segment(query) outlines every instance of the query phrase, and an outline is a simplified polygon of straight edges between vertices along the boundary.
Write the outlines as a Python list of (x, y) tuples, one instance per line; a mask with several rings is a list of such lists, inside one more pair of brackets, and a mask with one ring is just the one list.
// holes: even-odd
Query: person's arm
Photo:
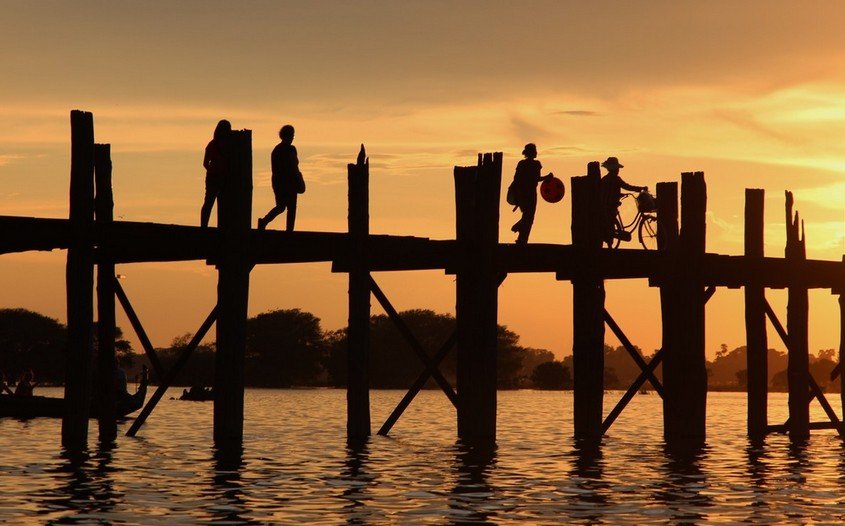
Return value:
[(211, 143), (209, 143), (206, 148), (205, 151), (203, 162), (203, 166), (207, 171), (210, 167), (210, 151)]
[(292, 154), (291, 155), (291, 167), (294, 173), (301, 173), (299, 169), (298, 153), (295, 146), (291, 145)]
[(646, 187), (640, 186), (631, 185), (622, 180), (620, 176), (619, 180), (621, 188), (628, 191), (634, 192), (638, 192), (642, 191), (646, 189)]

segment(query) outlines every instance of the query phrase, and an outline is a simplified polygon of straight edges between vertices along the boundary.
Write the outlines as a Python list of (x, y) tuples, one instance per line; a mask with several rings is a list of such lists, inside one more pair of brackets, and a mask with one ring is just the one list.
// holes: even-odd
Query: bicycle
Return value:
[(629, 223), (624, 222), (618, 208), (613, 228), (612, 248), (617, 249), (622, 241), (631, 241), (635, 230), (639, 242), (645, 250), (656, 250), (658, 246), (658, 236), (660, 235), (656, 213), (656, 201), (647, 188), (637, 194), (631, 193), (623, 193), (621, 197), (623, 200), (633, 195), (636, 201), (637, 213), (633, 220)]

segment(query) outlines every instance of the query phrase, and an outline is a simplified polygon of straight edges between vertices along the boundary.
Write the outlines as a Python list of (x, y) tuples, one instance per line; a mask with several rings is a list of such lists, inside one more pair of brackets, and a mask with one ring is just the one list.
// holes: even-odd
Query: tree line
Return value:
[[(345, 385), (347, 358), (346, 343), (347, 329), (323, 331), (319, 318), (300, 309), (271, 310), (248, 319), (245, 379), (247, 386), (260, 387), (326, 386), (341, 387)], [(66, 327), (55, 319), (24, 309), (0, 309), (0, 370), (13, 379), (22, 372), (33, 370), (41, 384), (62, 384), (64, 377), (64, 351), (66, 343)], [(520, 346), (518, 334), (501, 325), (498, 329), (497, 384), (500, 389), (569, 389), (572, 384), (572, 355), (558, 362), (550, 351)], [(422, 364), (387, 315), (371, 316), (370, 382), (372, 388), (397, 389), (408, 388), (423, 369)], [(399, 314), (431, 356), (441, 347), (455, 329), (455, 316), (415, 308)], [(711, 390), (744, 390), (746, 385), (746, 350), (744, 346), (729, 350), (723, 343), (714, 360), (706, 362)], [(626, 389), (641, 372), (623, 347), (605, 346), (605, 388)], [(176, 380), (175, 385), (213, 385), (215, 344), (206, 342), (197, 348)], [(810, 356), (811, 373), (824, 388), (829, 383), (829, 391), (838, 390), (837, 382), (829, 382), (829, 373), (836, 364), (834, 349), (827, 349)], [(118, 328), (116, 342), (117, 358), (131, 376), (149, 361), (144, 354), (136, 352)], [(769, 388), (773, 391), (786, 391), (786, 353), (771, 348), (768, 352)], [(168, 347), (156, 349), (164, 368), (169, 370), (193, 336), (185, 334), (174, 339)], [(454, 385), (456, 377), (456, 355), (452, 350), (439, 366), (443, 376)], [(660, 379), (661, 371), (659, 366), (655, 373)], [(645, 353), (646, 361), (654, 356)], [(432, 379), (428, 387), (436, 387)]]

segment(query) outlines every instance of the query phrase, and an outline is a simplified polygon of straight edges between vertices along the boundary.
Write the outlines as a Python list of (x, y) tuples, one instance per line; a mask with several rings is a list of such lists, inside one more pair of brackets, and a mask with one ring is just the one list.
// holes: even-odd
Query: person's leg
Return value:
[(219, 191), (219, 186), (214, 178), (210, 177), (207, 174), (205, 182), (205, 195), (203, 204), (201, 210), (201, 227), (205, 228), (209, 224), (211, 212)]
[(258, 219), (258, 228), (263, 229), (274, 219), (286, 210), (285, 204), (277, 205), (273, 208), (262, 218)]
[(295, 221), (296, 217), (297, 201), (297, 194), (293, 193), (288, 197), (287, 206), (286, 231), (290, 232), (294, 231)]
[(535, 193), (531, 198), (526, 199), (526, 202), (522, 208), (523, 214), (519, 230), (519, 234), (516, 241), (519, 244), (526, 244), (528, 241), (535, 217), (537, 202), (537, 197)]

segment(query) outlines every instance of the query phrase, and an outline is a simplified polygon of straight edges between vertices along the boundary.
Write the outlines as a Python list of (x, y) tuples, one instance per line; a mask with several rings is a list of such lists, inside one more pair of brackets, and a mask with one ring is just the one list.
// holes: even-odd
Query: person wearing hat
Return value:
[(539, 181), (553, 177), (553, 173), (541, 176), (542, 165), (537, 159), (537, 149), (535, 144), (527, 143), (522, 152), (525, 158), (518, 162), (514, 176), (513, 187), (515, 191), (516, 206), (522, 211), (522, 218), (513, 225), (511, 230), (518, 233), (516, 244), (526, 244), (533, 224), (537, 205), (537, 189)]
[(609, 247), (612, 247), (614, 235), (614, 226), (618, 210), (621, 203), (622, 189), (633, 192), (640, 192), (647, 189), (644, 187), (631, 185), (625, 182), (619, 175), (619, 170), (624, 167), (619, 162), (618, 157), (609, 157), (600, 165), (609, 171), (606, 175), (602, 177), (600, 184), (600, 189), (605, 225), (605, 242), (607, 242)]

